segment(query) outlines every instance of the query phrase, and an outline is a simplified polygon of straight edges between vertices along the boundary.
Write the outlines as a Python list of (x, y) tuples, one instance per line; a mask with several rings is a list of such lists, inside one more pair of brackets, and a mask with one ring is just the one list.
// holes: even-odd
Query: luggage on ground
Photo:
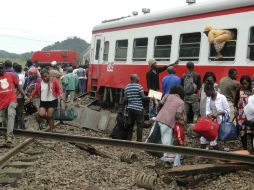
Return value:
[(195, 125), (193, 129), (193, 131), (199, 134), (205, 138), (209, 141), (211, 141), (215, 140), (218, 134), (219, 126), (218, 122), (213, 120), (206, 117), (200, 117)]
[(219, 129), (218, 140), (222, 141), (226, 141), (235, 140), (237, 139), (237, 127), (233, 124), (235, 123), (227, 121), (226, 122), (225, 117), (223, 117), (222, 121), (219, 127)]

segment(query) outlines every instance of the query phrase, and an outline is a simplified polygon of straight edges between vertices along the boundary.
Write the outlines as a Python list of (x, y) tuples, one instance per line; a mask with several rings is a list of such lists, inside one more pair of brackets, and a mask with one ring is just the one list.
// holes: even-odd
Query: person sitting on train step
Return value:
[(235, 112), (234, 103), (237, 89), (240, 87), (240, 83), (236, 80), (237, 78), (237, 70), (233, 68), (230, 68), (228, 72), (228, 76), (221, 79), (220, 83), (219, 84), (220, 92), (225, 96), (226, 96), (230, 109), (230, 120), (232, 121), (235, 115)]
[(131, 83), (130, 83), (125, 87), (124, 92), (124, 101), (127, 101), (128, 118), (127, 120), (128, 136), (128, 140), (132, 140), (132, 132), (134, 127), (135, 121), (137, 125), (137, 141), (142, 141), (143, 125), (144, 121), (144, 117), (142, 100), (150, 99), (144, 95), (144, 91), (142, 86), (139, 84), (139, 78), (137, 74), (132, 74), (130, 77)]
[(209, 43), (213, 44), (216, 52), (217, 54), (215, 59), (217, 60), (223, 58), (223, 56), (221, 52), (224, 47), (226, 42), (232, 40), (233, 40), (234, 36), (235, 36), (233, 32), (234, 31), (223, 29), (214, 29), (210, 26), (209, 25), (205, 27), (204, 32), (208, 37), (208, 39)]
[(73, 103), (75, 95), (75, 91), (78, 86), (78, 79), (77, 75), (73, 73), (73, 69), (74, 68), (70, 67), (68, 68), (67, 69), (67, 73), (68, 74), (64, 75), (63, 81), (63, 85), (65, 90), (65, 100), (67, 101), (71, 101), (69, 102)]
[[(152, 90), (159, 91), (160, 87), (159, 82), (159, 74), (164, 71), (170, 66), (174, 66), (174, 65), (178, 64), (178, 61), (174, 62), (173, 64), (167, 65), (160, 67), (157, 66), (157, 63), (155, 59), (151, 58), (152, 59), (149, 59), (148, 63), (151, 68), (150, 69), (146, 74), (147, 88), (149, 92), (150, 88)], [(155, 117), (157, 115), (157, 111), (153, 102), (151, 98), (149, 105), (149, 118)]]
[[(217, 121), (220, 125), (224, 116), (226, 121), (227, 121), (230, 112), (230, 108), (227, 101), (226, 97), (215, 90), (214, 83), (210, 81), (208, 81), (205, 85), (204, 89), (207, 97), (206, 108), (206, 116), (209, 118), (217, 120)], [(208, 150), (208, 143), (210, 144), (210, 148), (214, 149), (218, 149), (217, 141), (216, 139), (212, 141), (208, 142), (208, 140), (203, 137), (200, 138), (201, 148), (207, 148)]]
[(20, 92), (25, 99), (27, 99), (27, 97), (19, 84), (19, 80), (17, 76), (16, 76), (11, 72), (5, 72), (4, 70), (4, 66), (1, 62), (0, 65), (0, 114), (0, 120), (2, 123), (3, 127), (7, 128), (6, 137), (5, 142), (7, 147), (12, 147), (13, 145), (13, 140), (12, 142), (13, 134), (14, 122), (16, 113), (17, 99), (16, 95), (16, 91), (15, 87)]
[(177, 85), (181, 85), (181, 80), (178, 76), (174, 75), (176, 74), (176, 71), (174, 67), (173, 66), (169, 66), (167, 69), (168, 73), (168, 75), (163, 78), (162, 83), (163, 93), (163, 97), (166, 94), (170, 94), (171, 87)]
[(199, 98), (197, 94), (199, 90), (201, 87), (201, 77), (199, 73), (194, 72), (194, 63), (192, 62), (187, 62), (186, 66), (188, 70), (183, 76), (181, 80), (181, 83), (184, 88), (185, 94), (184, 103), (185, 101), (185, 110), (188, 120), (187, 118), (189, 124), (196, 121), (199, 115), (200, 106), (199, 103)]
[[(185, 120), (186, 117), (184, 109), (184, 90), (182, 86), (178, 85), (179, 86), (172, 86), (170, 93), (165, 95), (159, 103), (155, 98), (156, 105), (161, 108), (156, 118), (148, 138), (146, 142), (149, 143), (157, 143), (165, 145), (173, 145), (173, 132), (176, 122), (185, 123), (181, 120)], [(171, 162), (176, 166), (180, 165), (180, 156), (178, 155), (173, 154), (169, 153), (160, 154), (152, 152), (148, 152), (153, 155), (161, 157), (161, 160), (169, 162)]]

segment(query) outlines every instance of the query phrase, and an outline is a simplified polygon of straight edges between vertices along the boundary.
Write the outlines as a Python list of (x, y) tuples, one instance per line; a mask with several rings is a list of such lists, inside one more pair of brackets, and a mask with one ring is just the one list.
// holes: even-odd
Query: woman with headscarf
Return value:
[(209, 25), (205, 27), (204, 32), (208, 37), (208, 39), (209, 43), (214, 45), (215, 50), (217, 54), (215, 59), (217, 60), (222, 58), (223, 56), (221, 52), (224, 47), (226, 42), (234, 39), (234, 34), (231, 30), (223, 29), (213, 29), (211, 25), (210, 27)]

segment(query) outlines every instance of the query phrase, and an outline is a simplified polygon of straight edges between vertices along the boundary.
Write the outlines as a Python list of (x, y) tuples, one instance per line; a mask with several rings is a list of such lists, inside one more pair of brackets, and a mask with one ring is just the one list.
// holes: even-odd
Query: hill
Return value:
[[(42, 50), (72, 50), (77, 51), (79, 52), (81, 57), (80, 58), (84, 55), (85, 51), (85, 50), (91, 45), (84, 40), (83, 40), (77, 37), (70, 37), (65, 40), (60, 42), (59, 41), (54, 43), (54, 44), (42, 48)], [(34, 52), (27, 52), (22, 54), (10, 53), (6, 51), (2, 50), (0, 50), (0, 61), (3, 61), (7, 59), (11, 60), (13, 62), (17, 62), (23, 64), (25, 63), (27, 59), (31, 59), (31, 57)]]

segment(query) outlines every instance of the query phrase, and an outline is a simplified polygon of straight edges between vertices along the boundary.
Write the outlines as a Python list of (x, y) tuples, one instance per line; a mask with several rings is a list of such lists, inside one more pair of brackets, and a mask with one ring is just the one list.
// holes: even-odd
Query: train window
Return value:
[(186, 60), (195, 61), (199, 60), (200, 47), (201, 39), (201, 33), (197, 32), (195, 33), (193, 33), (181, 34), (180, 39), (180, 45), (179, 56), (179, 60)]
[(159, 36), (155, 37), (154, 52), (154, 58), (158, 61), (168, 61), (170, 60), (171, 48), (172, 36), (168, 35), (166, 36)]
[(216, 57), (216, 51), (213, 44), (210, 44), (210, 54), (209, 59), (215, 61), (234, 61), (235, 59), (236, 46), (237, 34), (237, 30), (235, 29), (227, 29), (230, 30), (234, 35), (234, 36), (233, 40), (227, 41), (224, 46), (222, 50), (221, 51), (221, 52), (223, 56), (223, 57), (217, 60), (215, 59)]
[(99, 60), (99, 55), (100, 51), (101, 41), (99, 38), (96, 43), (96, 49), (95, 60)]
[(104, 42), (104, 48), (103, 57), (103, 61), (108, 61), (109, 47), (109, 41), (105, 41), (107, 42)]
[(128, 41), (129, 40), (119, 40), (117, 41), (116, 42), (115, 56), (115, 60), (118, 61), (126, 61), (127, 57)]
[(254, 59), (254, 27), (251, 27), (250, 32), (249, 42), (248, 47), (248, 58), (253, 61)]
[(147, 54), (148, 38), (137, 38), (139, 39), (134, 39), (133, 54), (133, 61), (146, 61)]

